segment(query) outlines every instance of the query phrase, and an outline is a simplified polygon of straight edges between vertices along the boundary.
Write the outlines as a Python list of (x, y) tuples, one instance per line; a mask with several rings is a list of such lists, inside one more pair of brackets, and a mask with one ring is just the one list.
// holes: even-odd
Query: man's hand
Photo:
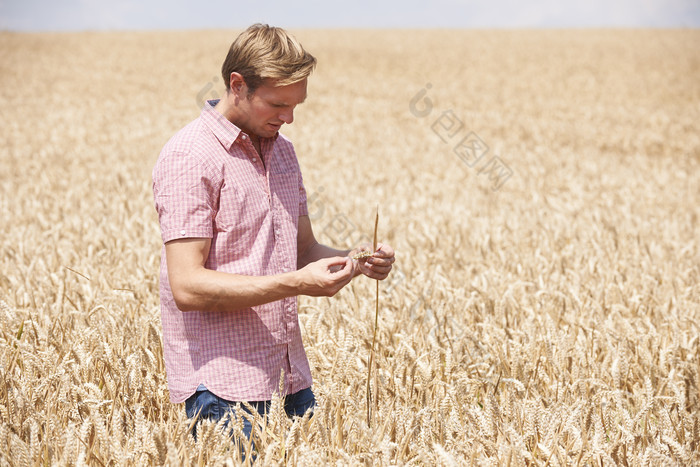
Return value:
[(324, 258), (311, 263), (297, 271), (300, 275), (300, 293), (305, 295), (314, 296), (333, 296), (346, 285), (348, 284), (355, 274), (356, 262), (348, 257), (338, 257)]
[[(369, 256), (358, 259), (358, 268), (361, 273), (373, 279), (383, 280), (388, 276), (392, 269), (392, 265), (395, 260), (395, 253), (391, 245), (378, 243), (376, 251)], [(372, 245), (364, 244), (350, 252), (350, 256), (356, 255), (363, 251), (371, 252)]]

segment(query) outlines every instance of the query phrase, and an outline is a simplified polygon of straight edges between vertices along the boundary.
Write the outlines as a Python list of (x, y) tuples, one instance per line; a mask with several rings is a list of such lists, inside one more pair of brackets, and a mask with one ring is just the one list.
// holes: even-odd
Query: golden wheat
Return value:
[(370, 257), (374, 254), (370, 251), (366, 250), (362, 251), (360, 251), (360, 252), (352, 256), (353, 259), (361, 259)]
[[(267, 418), (257, 417), (252, 439), (243, 446), (249, 460), (255, 445), (259, 464), (560, 465), (684, 465), (700, 463), (700, 256), (698, 241), (700, 206), (700, 55), (698, 31), (347, 31), (296, 31), (296, 35), (319, 60), (306, 103), (297, 109), (294, 124), (282, 130), (294, 141), (302, 167), (315, 234), (320, 241), (346, 249), (371, 240), (366, 208), (381, 200), (385, 241), (398, 251), (394, 272), (382, 285), (372, 376), (373, 420), (369, 429), (364, 393), (373, 337), (371, 304), (374, 282), (359, 277), (332, 299), (301, 297), (299, 314), (319, 405), (313, 417), (288, 420), (277, 397)], [(162, 146), (172, 134), (198, 115), (201, 101), (222, 94), (217, 69), (237, 31), (51, 34), (0, 34), (2, 139), (0, 147), (0, 465), (228, 465), (240, 462), (240, 452), (213, 423), (204, 423), (195, 443), (182, 407), (169, 404), (159, 322), (158, 281), (160, 234), (152, 202), (150, 171)], [(489, 149), (480, 160), (461, 144), (480, 142)], [(513, 171), (504, 182), (496, 176), (498, 166)]]

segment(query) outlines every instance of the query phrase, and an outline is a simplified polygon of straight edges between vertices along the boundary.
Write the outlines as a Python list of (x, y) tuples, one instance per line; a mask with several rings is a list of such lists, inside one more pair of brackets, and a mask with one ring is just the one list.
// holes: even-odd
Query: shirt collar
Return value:
[(231, 122), (214, 108), (220, 100), (218, 99), (206, 101), (201, 113), (201, 117), (204, 122), (212, 131), (216, 137), (227, 150), (230, 150), (232, 145), (242, 132), (241, 129)]
[[(234, 142), (243, 134), (242, 130), (225, 117), (214, 108), (221, 99), (206, 100), (200, 116), (204, 122), (212, 131), (216, 137), (227, 150), (230, 150)], [(273, 138), (261, 138), (261, 142), (267, 140), (275, 141), (280, 133), (278, 131)]]

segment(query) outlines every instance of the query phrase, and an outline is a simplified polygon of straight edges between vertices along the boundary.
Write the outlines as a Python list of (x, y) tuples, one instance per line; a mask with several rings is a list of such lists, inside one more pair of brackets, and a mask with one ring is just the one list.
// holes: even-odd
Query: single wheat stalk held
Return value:
[[(374, 328), (368, 368), (367, 381), (367, 393), (366, 397), (367, 407), (367, 422), (369, 427), (371, 427), (371, 417), (372, 413), (371, 408), (371, 395), (370, 382), (373, 363), (374, 350), (375, 346), (378, 323), (379, 301), (379, 280), (376, 280), (375, 312)], [(378, 206), (377, 206), (375, 218), (372, 253), (366, 256), (371, 256), (377, 249), (377, 232), (379, 215), (378, 217)]]

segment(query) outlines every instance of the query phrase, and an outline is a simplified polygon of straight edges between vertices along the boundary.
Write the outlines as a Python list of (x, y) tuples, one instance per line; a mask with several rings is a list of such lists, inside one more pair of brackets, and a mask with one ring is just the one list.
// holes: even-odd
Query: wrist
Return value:
[(359, 266), (359, 263), (358, 263), (354, 270), (353, 277), (354, 278), (358, 276), (363, 275), (363, 274)]
[(300, 295), (304, 293), (304, 274), (303, 269), (299, 269), (284, 274), (281, 276), (287, 276), (284, 279), (285, 288), (289, 289), (290, 295)]

